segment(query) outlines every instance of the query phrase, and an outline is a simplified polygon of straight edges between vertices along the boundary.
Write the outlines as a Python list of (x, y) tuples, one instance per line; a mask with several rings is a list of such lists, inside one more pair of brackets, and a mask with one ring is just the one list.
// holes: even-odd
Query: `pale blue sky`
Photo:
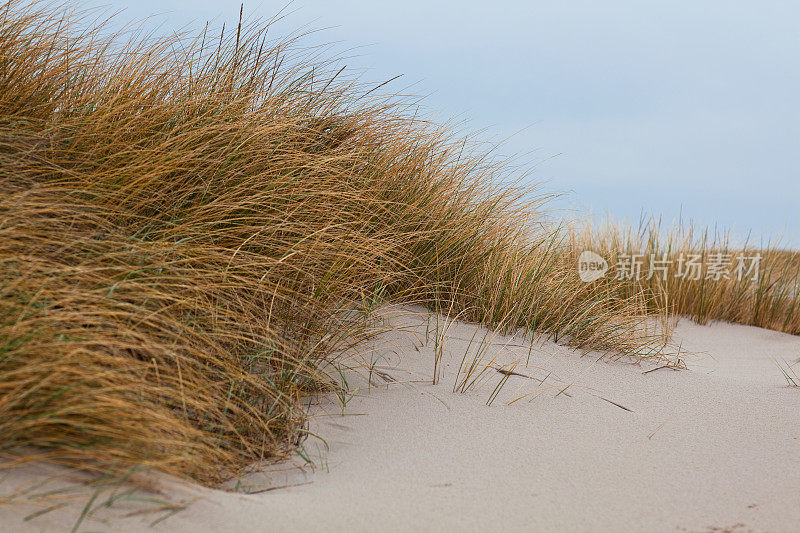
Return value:
[[(502, 139), (524, 128), (502, 148), (501, 154), (522, 153), (535, 166), (530, 178), (544, 182), (547, 191), (566, 193), (557, 205), (636, 221), (641, 212), (675, 218), (679, 212), (701, 224), (729, 228), (738, 234), (782, 235), (800, 245), (800, 47), (800, 2), (671, 0), (663, 2), (624, 1), (476, 2), (441, 2), (408, 0), (402, 2), (297, 0), (287, 8), (291, 13), (278, 30), (289, 31), (303, 25), (328, 29), (310, 36), (306, 42), (338, 42), (338, 50), (361, 46), (348, 66), (369, 69), (366, 78), (381, 81), (404, 74), (393, 86), (427, 96), (423, 104), (444, 118), (455, 116), (468, 120), (470, 129), (488, 128), (485, 138)], [(124, 21), (160, 12), (162, 29), (178, 29), (193, 20), (198, 26), (208, 19), (234, 21), (238, 16), (239, 1), (183, 0), (115, 0), (104, 5), (123, 10)], [(264, 1), (245, 5), (245, 13), (268, 18), (286, 4)]]

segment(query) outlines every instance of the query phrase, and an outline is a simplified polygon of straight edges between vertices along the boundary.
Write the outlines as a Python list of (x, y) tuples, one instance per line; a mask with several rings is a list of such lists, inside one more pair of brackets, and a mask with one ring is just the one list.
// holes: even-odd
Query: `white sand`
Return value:
[[(149, 528), (157, 513), (124, 517), (133, 504), (118, 503), (84, 523), (82, 529), (170, 531), (500, 531), (800, 531), (800, 388), (790, 388), (774, 361), (788, 361), (800, 373), (800, 338), (750, 327), (725, 324), (701, 326), (682, 321), (675, 336), (685, 349), (701, 352), (686, 359), (691, 370), (654, 369), (656, 364), (598, 361), (597, 354), (584, 356), (550, 342), (535, 347), (525, 368), (528, 350), (519, 338), (493, 337), (485, 360), (498, 356), (498, 365), (522, 359), (515, 371), (530, 377), (511, 376), (492, 405), (485, 404), (502, 374), (490, 369), (477, 387), (464, 394), (452, 392), (458, 366), (476, 327), (458, 322), (449, 329), (444, 347), (444, 371), (439, 385), (431, 385), (434, 354), (433, 332), (425, 346), (425, 315), (403, 318), (411, 331), (384, 335), (368, 357), (384, 356), (374, 368), (397, 381), (367, 390), (363, 379), (350, 383), (362, 388), (342, 411), (334, 398), (324, 400), (309, 428), (328, 443), (309, 437), (304, 449), (316, 468), (281, 465), (239, 481), (247, 491), (289, 485), (252, 496), (197, 488), (166, 489), (173, 497), (191, 502), (188, 508)], [(36, 508), (8, 505), (0, 507), (0, 530), (57, 530), (71, 527), (75, 512), (55, 511), (25, 522), (21, 518)], [(0, 485), (0, 494), (43, 476), (40, 466), (14, 470)], [(481, 329), (473, 342), (473, 351), (485, 331)], [(373, 382), (385, 383), (374, 371)], [(510, 406), (507, 402), (528, 394)]]

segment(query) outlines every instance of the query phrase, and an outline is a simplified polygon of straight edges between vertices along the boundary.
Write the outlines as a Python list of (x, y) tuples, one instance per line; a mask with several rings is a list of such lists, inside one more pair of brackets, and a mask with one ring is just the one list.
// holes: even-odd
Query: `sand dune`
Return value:
[[(653, 362), (607, 361), (592, 353), (584, 356), (549, 341), (529, 350), (520, 338), (495, 336), (470, 324), (455, 323), (446, 331), (440, 383), (431, 385), (435, 345), (427, 315), (411, 313), (400, 318), (406, 331), (383, 335), (362, 356), (372, 362), (372, 386), (367, 386), (368, 369), (349, 379), (359, 390), (343, 410), (334, 396), (316, 404), (309, 431), (325, 440), (309, 437), (303, 451), (313, 465), (299, 458), (238, 480), (239, 491), (260, 491), (251, 495), (171, 485), (163, 491), (189, 506), (150, 527), (157, 513), (126, 515), (136, 505), (122, 501), (83, 522), (81, 529), (171, 531), (222, 530), (251, 531), (532, 531), (800, 531), (800, 389), (789, 387), (775, 362), (800, 360), (800, 337), (745, 326), (716, 323), (706, 327), (683, 321), (676, 328), (675, 340), (690, 352), (687, 371), (660, 367)], [(77, 513), (63, 508), (23, 522), (36, 507), (17, 504), (0, 507), (2, 530), (68, 530)], [(472, 338), (471, 354), (486, 333), (484, 364), (496, 356), (493, 365), (467, 393), (453, 393), (457, 370)], [(49, 475), (41, 465), (11, 470), (0, 486), (1, 495)], [(492, 367), (505, 368), (520, 361), (490, 406), (485, 404), (504, 375)]]

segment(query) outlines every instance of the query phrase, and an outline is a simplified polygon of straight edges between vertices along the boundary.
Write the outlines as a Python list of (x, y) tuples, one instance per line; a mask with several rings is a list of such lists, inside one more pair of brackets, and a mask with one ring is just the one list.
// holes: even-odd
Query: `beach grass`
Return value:
[(666, 340), (642, 294), (602, 284), (584, 284), (577, 278), (567, 232), (546, 222), (546, 197), (519, 185), (502, 185), (507, 168), (480, 145), (425, 120), (410, 99), (359, 83), (334, 61), (321, 60), (299, 40), (270, 40), (265, 23), (241, 24), (233, 29), (158, 37), (127, 29), (116, 31), (95, 12), (66, 6), (10, 1), (0, 10), (0, 425), (0, 451), (18, 460), (41, 459), (103, 472), (111, 468), (151, 467), (210, 485), (232, 477), (257, 462), (285, 457), (305, 435), (306, 397), (342, 388), (327, 370), (343, 353), (381, 331), (374, 310), (389, 302), (411, 303), (507, 332), (536, 333), (582, 349), (637, 356), (659, 356)]
[[(570, 228), (570, 248), (576, 253), (590, 249), (607, 260), (612, 271), (616, 265), (626, 272), (627, 276), (618, 276), (620, 268), (596, 282), (623, 297), (634, 294), (643, 296), (649, 309), (664, 316), (685, 316), (701, 324), (716, 320), (755, 326), (796, 335), (800, 334), (800, 252), (781, 246), (780, 242), (738, 242), (732, 235), (695, 227), (689, 223), (664, 224), (658, 219), (645, 219), (635, 226), (609, 221), (601, 223), (583, 221)], [(640, 276), (630, 275), (638, 267)], [(633, 269), (634, 263), (642, 263)]]
[[(0, 451), (15, 462), (40, 459), (102, 472), (150, 467), (210, 485), (235, 477), (255, 463), (283, 458), (306, 436), (306, 400), (317, 393), (336, 392), (343, 410), (352, 396), (341, 371), (343, 355), (384, 330), (378, 309), (387, 304), (420, 304), (430, 310), (436, 382), (449, 326), (455, 319), (479, 323), (495, 331), (566, 343), (579, 350), (669, 360), (669, 321), (682, 314), (703, 323), (715, 318), (800, 334), (799, 254), (768, 246), (736, 248), (763, 253), (765, 267), (755, 281), (661, 279), (580, 281), (577, 254), (592, 248), (613, 263), (624, 250), (666, 255), (729, 252), (730, 243), (685, 228), (666, 233), (654, 222), (635, 232), (620, 225), (565, 226), (553, 223), (546, 212), (548, 196), (506, 179), (510, 167), (489, 157), (487, 148), (427, 120), (411, 99), (360, 83), (334, 60), (326, 61), (296, 39), (270, 40), (267, 23), (240, 24), (232, 30), (204, 28), (195, 35), (156, 37), (98, 22), (97, 12), (50, 4), (11, 2), (0, 11), (0, 432)], [(494, 363), (483, 351), (486, 339), (473, 339), (465, 353), (453, 389), (466, 392)], [(505, 371), (488, 404), (513, 369)]]

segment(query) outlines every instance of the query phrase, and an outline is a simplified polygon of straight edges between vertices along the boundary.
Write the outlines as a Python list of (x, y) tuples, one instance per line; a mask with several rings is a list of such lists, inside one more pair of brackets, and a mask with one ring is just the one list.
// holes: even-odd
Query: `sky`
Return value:
[[(443, 121), (454, 117), (491, 142), (509, 139), (496, 150), (499, 155), (517, 155), (531, 168), (527, 180), (542, 184), (543, 190), (560, 195), (552, 207), (567, 216), (587, 214), (637, 222), (642, 215), (685, 220), (731, 232), (737, 237), (780, 238), (792, 247), (800, 247), (800, 36), (800, 2), (767, 0), (573, 1), (444, 2), (408, 0), (402, 2), (298, 0), (292, 3), (263, 1), (245, 4), (245, 16), (269, 18), (282, 8), (287, 15), (276, 30), (321, 29), (306, 38), (307, 44), (332, 43), (337, 51), (350, 50), (347, 65), (363, 72), (364, 79), (379, 82), (401, 75), (390, 87), (424, 96), (422, 104)], [(100, 4), (119, 10), (124, 21), (160, 14), (152, 20), (169, 32), (208, 21), (236, 21), (240, 2), (220, 0), (114, 0)]]

